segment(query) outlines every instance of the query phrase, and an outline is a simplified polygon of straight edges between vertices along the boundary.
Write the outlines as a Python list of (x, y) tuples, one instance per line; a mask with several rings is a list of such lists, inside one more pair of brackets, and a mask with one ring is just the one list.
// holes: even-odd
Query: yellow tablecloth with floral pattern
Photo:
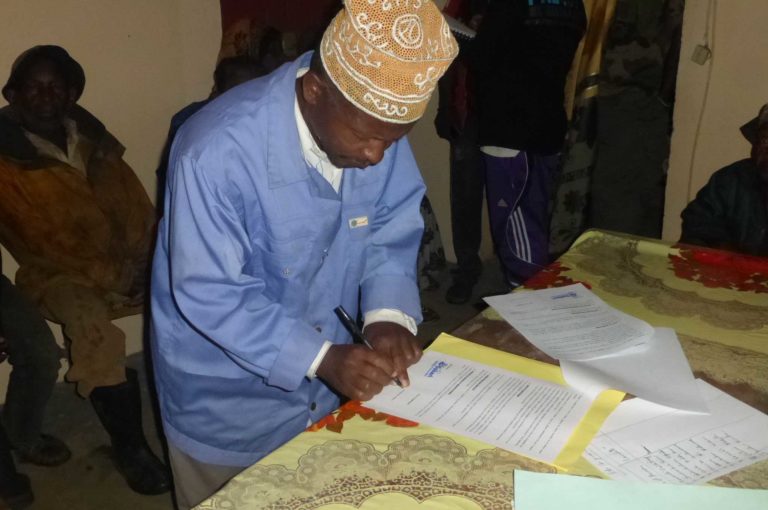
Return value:
[[(376, 412), (352, 401), (233, 479), (227, 486), (197, 507), (203, 509), (363, 509), (420, 509), (512, 509), (512, 472), (516, 469), (556, 472), (551, 466), (470, 439)], [(608, 303), (651, 324), (675, 329), (695, 374), (763, 412), (768, 412), (768, 260), (605, 232), (591, 230), (580, 237), (566, 254), (526, 283), (526, 287), (533, 289), (582, 282)], [(490, 308), (452, 333), (458, 337), (531, 358), (554, 362), (526, 341)], [(768, 462), (762, 462), (712, 481), (718, 485), (768, 489)], [(601, 476), (584, 460), (574, 470), (578, 474)]]

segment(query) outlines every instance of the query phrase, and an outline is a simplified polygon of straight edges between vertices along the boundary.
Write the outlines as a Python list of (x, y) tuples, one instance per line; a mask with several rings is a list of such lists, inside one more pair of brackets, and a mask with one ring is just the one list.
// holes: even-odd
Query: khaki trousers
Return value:
[(211, 496), (238, 474), (245, 469), (244, 467), (215, 465), (201, 462), (191, 457), (168, 442), (168, 452), (173, 476), (177, 510), (189, 510)]

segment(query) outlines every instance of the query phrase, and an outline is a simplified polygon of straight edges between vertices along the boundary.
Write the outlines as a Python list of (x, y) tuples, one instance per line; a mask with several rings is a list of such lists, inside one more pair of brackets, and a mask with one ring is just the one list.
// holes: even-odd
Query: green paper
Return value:
[(750, 510), (768, 510), (768, 490), (726, 488), (703, 485), (698, 486), (604, 480), (584, 477), (538, 473), (516, 470), (514, 474), (514, 510), (704, 510), (720, 510), (727, 509)]

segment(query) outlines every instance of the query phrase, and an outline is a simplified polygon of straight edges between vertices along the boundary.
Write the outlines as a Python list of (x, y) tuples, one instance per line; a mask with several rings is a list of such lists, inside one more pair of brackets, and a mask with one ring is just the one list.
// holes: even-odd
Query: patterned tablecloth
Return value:
[[(512, 508), (512, 473), (515, 468), (554, 473), (555, 468), (480, 442), (376, 412), (352, 401), (235, 478), (227, 486), (197, 508), (250, 510), (261, 509), (507, 509)], [(655, 325), (674, 328), (696, 375), (763, 412), (768, 412), (768, 260), (604, 232), (590, 231), (581, 236), (565, 255), (526, 283), (527, 288), (542, 288), (582, 282), (609, 304)], [(455, 336), (531, 358), (554, 362), (526, 341), (490, 308), (453, 332)], [(768, 460), (714, 480), (712, 484), (750, 488), (768, 488)], [(578, 467), (580, 474), (600, 476), (585, 460)]]

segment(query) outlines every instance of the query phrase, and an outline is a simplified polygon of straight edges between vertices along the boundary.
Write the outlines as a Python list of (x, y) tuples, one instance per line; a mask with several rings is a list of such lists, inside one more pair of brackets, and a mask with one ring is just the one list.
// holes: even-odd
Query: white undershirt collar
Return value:
[[(304, 159), (309, 166), (316, 169), (322, 176), (333, 188), (338, 194), (340, 187), (343, 171), (331, 163), (326, 154), (317, 144), (312, 135), (300, 110), (297, 97), (294, 102), (294, 110), (302, 152)], [(309, 67), (301, 67), (296, 74), (298, 79), (308, 71)]]

